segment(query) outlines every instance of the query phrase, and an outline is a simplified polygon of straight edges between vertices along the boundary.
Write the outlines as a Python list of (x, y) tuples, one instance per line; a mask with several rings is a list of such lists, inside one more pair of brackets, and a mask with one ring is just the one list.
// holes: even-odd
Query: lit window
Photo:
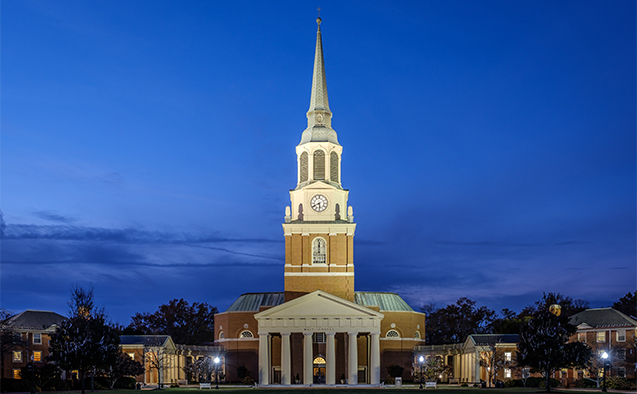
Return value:
[(400, 338), (400, 334), (395, 330), (389, 330), (386, 335), (387, 338)]
[(21, 379), (20, 369), (14, 369), (13, 372), (13, 378), (16, 379)]
[(39, 333), (34, 333), (33, 336), (33, 344), (41, 344), (42, 342), (41, 334)]
[(322, 238), (318, 237), (313, 240), (313, 264), (326, 264), (326, 241)]
[(313, 180), (325, 180), (325, 153), (321, 150), (316, 150), (313, 155)]
[(13, 351), (13, 362), (19, 363), (17, 362), (22, 362), (22, 351)]
[(315, 333), (313, 336), (313, 342), (316, 343), (326, 343), (326, 334), (322, 332), (318, 332), (320, 333)]
[(604, 331), (600, 331), (602, 332), (597, 332), (597, 341), (598, 343), (602, 343), (606, 342), (606, 332)]
[(251, 331), (245, 330), (246, 331), (242, 331), (240, 335), (240, 338), (252, 338), (254, 337)]
[(42, 361), (41, 356), (42, 351), (34, 351), (33, 354), (33, 361), (36, 362), (40, 362)]
[(505, 359), (505, 361), (509, 361), (508, 362), (512, 361), (512, 353), (510, 352), (506, 352), (504, 353)]
[(576, 334), (578, 335), (578, 341), (584, 343), (586, 343), (586, 333), (580, 333)]
[(504, 371), (504, 377), (507, 378), (511, 378), (511, 369), (505, 368)]
[(135, 353), (127, 353), (129, 357), (133, 360), (135, 360)]
[(617, 342), (625, 342), (626, 340), (626, 332), (624, 331), (617, 331)]

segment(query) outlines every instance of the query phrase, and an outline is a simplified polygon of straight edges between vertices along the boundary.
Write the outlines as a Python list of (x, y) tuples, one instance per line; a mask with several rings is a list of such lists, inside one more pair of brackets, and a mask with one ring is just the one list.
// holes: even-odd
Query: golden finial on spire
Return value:
[(319, 28), (322, 20), (320, 17), (320, 14), (321, 8), (319, 8), (321, 7), (317, 8), (318, 14), (317, 21), (316, 19), (318, 26), (319, 24)]

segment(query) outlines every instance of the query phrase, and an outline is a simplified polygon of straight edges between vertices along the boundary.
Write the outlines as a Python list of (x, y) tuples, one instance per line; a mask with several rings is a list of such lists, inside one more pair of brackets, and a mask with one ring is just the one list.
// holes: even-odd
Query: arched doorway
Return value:
[(314, 359), (313, 364), (313, 384), (325, 384), (326, 362), (324, 356), (319, 356)]

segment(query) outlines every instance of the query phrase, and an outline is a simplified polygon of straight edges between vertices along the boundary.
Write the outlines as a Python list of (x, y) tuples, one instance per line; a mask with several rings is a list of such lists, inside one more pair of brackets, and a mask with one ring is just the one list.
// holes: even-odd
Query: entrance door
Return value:
[(319, 356), (314, 359), (313, 364), (313, 377), (314, 375), (313, 382), (315, 384), (325, 384), (326, 360), (321, 356)]

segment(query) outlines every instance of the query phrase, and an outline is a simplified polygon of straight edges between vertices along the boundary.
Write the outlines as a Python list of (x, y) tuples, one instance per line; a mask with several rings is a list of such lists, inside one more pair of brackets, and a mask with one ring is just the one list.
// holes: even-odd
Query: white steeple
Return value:
[(331, 128), (331, 120), (332, 114), (329, 108), (323, 55), (321, 31), (320, 26), (322, 20), (319, 16), (317, 19), (318, 28), (314, 64), (310, 106), (307, 115), (308, 125), (307, 129), (303, 132), (301, 141), (299, 145), (309, 142), (330, 142), (338, 145), (336, 132)]

